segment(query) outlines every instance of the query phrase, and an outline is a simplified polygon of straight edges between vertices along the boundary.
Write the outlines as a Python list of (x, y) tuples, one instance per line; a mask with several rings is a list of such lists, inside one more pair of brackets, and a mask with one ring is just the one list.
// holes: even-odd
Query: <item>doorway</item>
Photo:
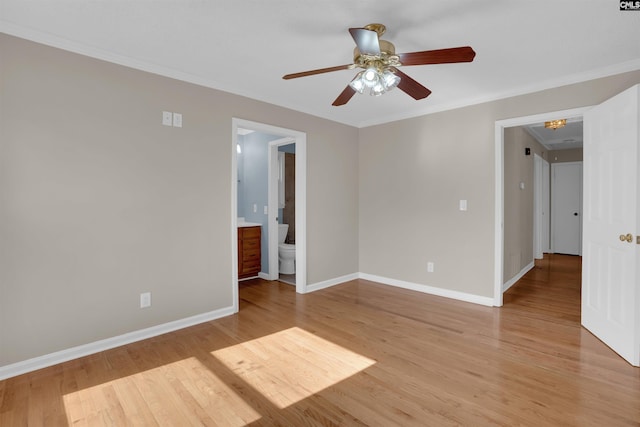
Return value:
[[(306, 275), (306, 183), (307, 174), (306, 167), (306, 133), (256, 122), (236, 118), (232, 118), (231, 173), (231, 226), (232, 274), (232, 289), (234, 312), (239, 310), (238, 275), (238, 183), (237, 177), (238, 171), (238, 129), (241, 128), (276, 136), (279, 141), (285, 141), (289, 143), (295, 143), (296, 151), (295, 171), (296, 175), (295, 187), (296, 261), (295, 283), (297, 293), (307, 293)], [(276, 271), (277, 273), (277, 214), (278, 210), (276, 193), (276, 203), (272, 202), (273, 195), (269, 193), (269, 202), (266, 207), (268, 219), (266, 230), (268, 237), (269, 247), (273, 248), (272, 242), (276, 242), (275, 249)], [(268, 279), (273, 280), (273, 270), (270, 255), (269, 274)]]
[(496, 121), (495, 126), (495, 223), (494, 261), (495, 259), (494, 272), (494, 300), (493, 305), (499, 307), (503, 306), (504, 262), (504, 196), (505, 192), (504, 187), (504, 152), (505, 128), (529, 125), (551, 120), (560, 117), (569, 119), (580, 118), (589, 107), (579, 108), (546, 113), (535, 115)]
[(544, 253), (550, 253), (550, 166), (549, 162), (538, 155), (534, 153), (534, 231), (533, 235), (534, 241), (534, 259), (543, 259)]
[[(269, 142), (268, 159), (269, 168), (268, 181), (269, 207), (273, 206), (277, 209), (269, 209), (269, 224), (273, 224), (278, 233), (269, 233), (269, 280), (276, 280), (295, 286), (297, 282), (296, 260), (293, 261), (294, 272), (289, 271), (283, 272), (279, 258), (280, 244), (295, 245), (296, 225), (295, 213), (297, 204), (295, 191), (296, 183), (295, 159), (296, 153), (296, 141), (288, 137)], [(280, 233), (282, 225), (287, 226), (283, 237)]]

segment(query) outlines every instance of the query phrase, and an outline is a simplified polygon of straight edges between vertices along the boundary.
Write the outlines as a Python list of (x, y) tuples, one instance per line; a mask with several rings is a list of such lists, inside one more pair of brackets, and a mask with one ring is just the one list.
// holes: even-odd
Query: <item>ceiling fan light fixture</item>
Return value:
[(555, 130), (557, 129), (565, 126), (567, 121), (566, 119), (557, 119), (559, 120), (555, 120), (547, 121), (545, 122), (544, 127), (550, 129)]
[(370, 95), (373, 96), (379, 96), (385, 93), (386, 91), (385, 85), (383, 80), (379, 79), (377, 83), (370, 89)]
[(363, 77), (364, 71), (360, 71), (356, 76), (349, 84), (350, 87), (357, 92), (361, 94), (363, 93), (366, 86), (363, 80)]
[(361, 78), (364, 85), (370, 88), (374, 87), (375, 85), (379, 83), (380, 77), (379, 73), (378, 72), (375, 68), (371, 67), (368, 67), (363, 73)]
[(382, 77), (386, 91), (388, 91), (396, 87), (400, 82), (400, 77), (395, 74), (388, 69), (383, 72)]
[(400, 77), (387, 68), (382, 71), (375, 67), (371, 66), (357, 74), (353, 80), (348, 85), (355, 91), (362, 94), (366, 89), (371, 96), (379, 96), (387, 92), (397, 86), (400, 81)]

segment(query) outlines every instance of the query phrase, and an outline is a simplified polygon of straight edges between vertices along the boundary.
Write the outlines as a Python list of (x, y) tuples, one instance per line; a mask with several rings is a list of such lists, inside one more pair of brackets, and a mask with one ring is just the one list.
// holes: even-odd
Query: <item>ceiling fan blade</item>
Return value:
[(286, 80), (319, 74), (342, 70), (350, 69), (354, 68), (354, 64), (347, 64), (343, 65), (313, 70), (303, 72), (288, 74), (282, 77)]
[(379, 55), (381, 54), (379, 45), (378, 34), (377, 32), (363, 28), (350, 28), (349, 31), (353, 38), (361, 54), (370, 55)]
[(461, 47), (408, 53), (398, 54), (399, 59), (401, 64), (405, 66), (412, 65), (418, 65), (465, 62), (472, 62), (476, 54), (474, 50), (468, 46), (464, 47)]
[(409, 95), (416, 100), (425, 98), (431, 94), (430, 90), (422, 85), (412, 78), (407, 75), (396, 68), (391, 68), (392, 72), (396, 74), (401, 79), (397, 87)]
[(356, 92), (351, 86), (347, 85), (347, 86), (343, 91), (335, 100), (332, 104), (334, 106), (338, 106), (346, 104), (354, 95)]

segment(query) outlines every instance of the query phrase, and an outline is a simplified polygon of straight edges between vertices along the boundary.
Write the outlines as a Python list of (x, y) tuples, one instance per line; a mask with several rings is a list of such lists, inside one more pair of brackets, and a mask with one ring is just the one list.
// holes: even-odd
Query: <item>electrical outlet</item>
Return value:
[(268, 215), (268, 206), (264, 206), (263, 213), (264, 211), (264, 215)]
[(432, 262), (428, 262), (427, 265), (427, 272), (431, 272), (430, 273), (434, 272), (434, 263)]
[(152, 306), (151, 305), (151, 294), (150, 292), (140, 293), (140, 308), (144, 308)]

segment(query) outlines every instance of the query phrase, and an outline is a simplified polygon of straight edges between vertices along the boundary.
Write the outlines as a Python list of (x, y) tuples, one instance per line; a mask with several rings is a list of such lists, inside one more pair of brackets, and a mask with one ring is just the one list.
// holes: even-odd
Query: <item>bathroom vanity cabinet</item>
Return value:
[(261, 269), (261, 226), (251, 226), (249, 227), (238, 227), (238, 278), (240, 279), (257, 276)]

